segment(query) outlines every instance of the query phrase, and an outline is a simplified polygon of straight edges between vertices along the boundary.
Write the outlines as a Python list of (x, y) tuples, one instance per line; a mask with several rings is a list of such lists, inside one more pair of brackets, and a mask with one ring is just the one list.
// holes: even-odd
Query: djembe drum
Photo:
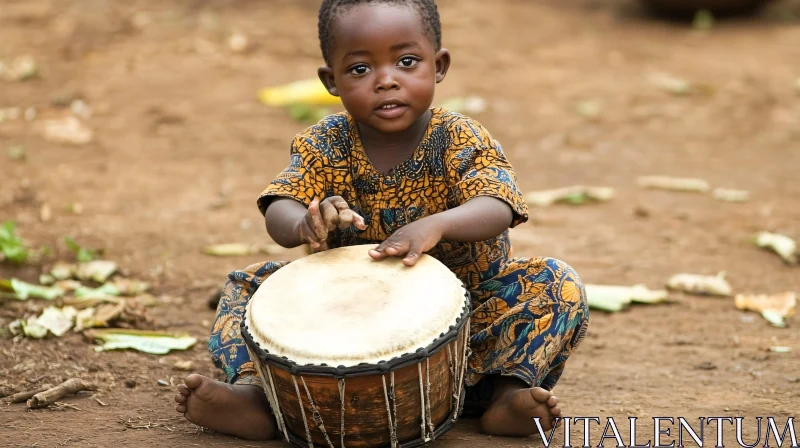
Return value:
[(368, 251), (373, 246), (361, 245), (324, 251), (297, 260), (280, 269), (263, 282), (249, 302), (242, 325), (242, 333), (283, 437), (298, 447), (415, 447), (431, 441), (452, 427), (463, 407), (463, 385), (467, 367), (470, 299), (463, 285), (448, 268), (432, 257), (423, 255), (414, 267), (405, 267), (397, 257), (377, 261), (369, 258)]

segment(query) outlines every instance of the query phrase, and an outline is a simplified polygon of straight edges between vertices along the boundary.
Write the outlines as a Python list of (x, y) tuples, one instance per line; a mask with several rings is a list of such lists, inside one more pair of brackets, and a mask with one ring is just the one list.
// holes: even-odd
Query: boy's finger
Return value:
[(422, 252), (422, 248), (420, 244), (416, 242), (412, 242), (410, 246), (407, 254), (402, 261), (407, 266), (412, 266), (416, 264), (419, 259), (420, 255)]
[(348, 208), (343, 210), (339, 210), (338, 213), (339, 220), (338, 225), (339, 229), (342, 230), (346, 229), (352, 225), (354, 220), (354, 212)]
[(349, 206), (347, 202), (340, 196), (333, 196), (327, 199), (336, 209), (340, 211), (344, 210), (349, 209)]
[(320, 204), (320, 209), (323, 220), (326, 226), (327, 231), (329, 232), (335, 228), (340, 222), (339, 212), (336, 207), (329, 202), (325, 201)]
[(406, 254), (408, 251), (408, 242), (404, 241), (386, 241), (386, 246), (384, 251), (387, 255), (394, 256), (398, 256)]
[(369, 251), (370, 256), (371, 256), (375, 259), (380, 259), (386, 257), (387, 255), (385, 252), (386, 245), (387, 241), (383, 241), (377, 246)]
[(311, 224), (313, 229), (315, 233), (319, 239), (326, 239), (328, 232), (319, 209), (319, 202), (316, 198), (309, 206), (308, 213), (311, 219)]
[(381, 259), (386, 257), (386, 255), (384, 252), (376, 250), (377, 249), (370, 249), (368, 253), (374, 259)]
[(352, 212), (353, 214), (353, 222), (356, 227), (360, 230), (366, 230), (367, 226), (366, 226), (364, 218), (356, 212)]
[(345, 209), (339, 211), (339, 221), (338, 226), (340, 230), (346, 229), (352, 225), (354, 225), (360, 230), (365, 230), (366, 226), (363, 217), (362, 217), (351, 209)]
[(312, 248), (317, 248), (320, 243), (320, 238), (316, 234), (309, 222), (309, 218), (308, 216), (301, 222), (300, 228), (301, 240), (310, 244)]

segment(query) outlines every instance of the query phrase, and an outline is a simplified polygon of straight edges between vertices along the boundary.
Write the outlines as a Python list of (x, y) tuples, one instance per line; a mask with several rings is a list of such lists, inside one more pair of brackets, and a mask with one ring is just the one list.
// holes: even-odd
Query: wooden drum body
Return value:
[[(368, 246), (354, 246), (315, 254), (287, 265), (264, 282), (249, 303), (241, 331), (259, 372), (282, 437), (299, 447), (415, 447), (430, 441), (452, 428), (463, 406), (463, 385), (467, 367), (470, 305), (469, 295), (455, 276), (435, 259), (425, 256), (411, 269), (396, 259), (372, 261), (367, 254)], [(305, 282), (296, 283), (293, 279), (304, 271), (308, 273)]]

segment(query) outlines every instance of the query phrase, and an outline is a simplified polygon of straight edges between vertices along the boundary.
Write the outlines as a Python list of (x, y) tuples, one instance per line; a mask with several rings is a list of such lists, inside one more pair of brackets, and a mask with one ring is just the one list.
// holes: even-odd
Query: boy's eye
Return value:
[(419, 61), (415, 58), (411, 57), (403, 57), (398, 63), (398, 65), (407, 68), (415, 66), (418, 62)]
[(364, 65), (359, 65), (352, 67), (350, 70), (350, 74), (359, 76), (367, 74), (370, 70), (368, 66)]

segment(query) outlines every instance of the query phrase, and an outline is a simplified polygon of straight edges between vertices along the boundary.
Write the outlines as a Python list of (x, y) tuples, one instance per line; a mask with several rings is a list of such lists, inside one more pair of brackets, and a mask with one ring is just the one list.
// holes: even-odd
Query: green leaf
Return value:
[(110, 296), (115, 297), (120, 295), (120, 292), (114, 284), (107, 283), (97, 288), (91, 288), (83, 286), (75, 290), (74, 294), (76, 298), (87, 299), (102, 299)]
[(15, 223), (12, 221), (5, 221), (0, 228), (0, 253), (3, 253), (4, 258), (16, 264), (23, 264), (29, 257), (29, 253), (22, 240), (16, 235), (15, 228)]
[(714, 22), (714, 17), (710, 10), (704, 9), (699, 9), (695, 14), (693, 20), (693, 27), (698, 30), (707, 31), (713, 28)]
[(589, 200), (586, 194), (582, 192), (577, 192), (569, 194), (562, 199), (563, 202), (574, 205), (580, 205), (585, 203)]
[(8, 148), (7, 153), (8, 158), (15, 161), (24, 161), (26, 158), (26, 151), (25, 146), (21, 145), (15, 145)]
[(668, 297), (667, 291), (663, 290), (650, 290), (643, 285), (635, 285), (631, 287), (626, 286), (585, 284), (588, 304), (590, 308), (596, 309), (608, 312), (617, 312), (627, 308), (632, 302), (651, 304), (664, 302)]
[(136, 330), (118, 329), (103, 329), (101, 330), (91, 330), (84, 333), (89, 337), (102, 341), (103, 345), (96, 347), (95, 350), (100, 351), (120, 349), (132, 349), (147, 353), (156, 354), (166, 354), (173, 350), (185, 350), (190, 348), (197, 342), (196, 338), (192, 337), (187, 334), (172, 334), (168, 333)]
[(7, 296), (19, 300), (26, 300), (29, 298), (38, 298), (47, 300), (51, 300), (60, 297), (64, 294), (61, 289), (54, 287), (46, 287), (35, 285), (13, 278), (0, 280), (0, 291), (11, 292)]
[(80, 262), (88, 262), (94, 260), (98, 251), (82, 247), (75, 242), (71, 237), (67, 236), (65, 240), (66, 245), (74, 252), (76, 253), (77, 260)]

